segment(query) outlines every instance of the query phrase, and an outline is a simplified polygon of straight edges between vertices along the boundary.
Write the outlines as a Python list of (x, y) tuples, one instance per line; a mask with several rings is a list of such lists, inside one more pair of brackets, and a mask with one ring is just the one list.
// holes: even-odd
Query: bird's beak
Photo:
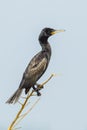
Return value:
[(53, 35), (60, 32), (65, 32), (65, 30), (54, 30), (56, 31), (52, 31), (51, 34), (52, 35)]

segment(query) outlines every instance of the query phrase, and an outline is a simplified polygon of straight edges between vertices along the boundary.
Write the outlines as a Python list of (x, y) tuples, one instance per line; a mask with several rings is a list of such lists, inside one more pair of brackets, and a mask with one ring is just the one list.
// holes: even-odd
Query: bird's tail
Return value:
[(6, 102), (6, 103), (10, 104), (14, 103), (15, 104), (18, 100), (21, 94), (23, 89), (22, 88), (18, 88), (15, 92)]

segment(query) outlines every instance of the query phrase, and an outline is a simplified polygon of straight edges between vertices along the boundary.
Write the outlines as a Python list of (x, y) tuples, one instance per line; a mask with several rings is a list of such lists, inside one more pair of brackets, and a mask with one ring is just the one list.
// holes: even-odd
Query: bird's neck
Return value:
[(43, 51), (48, 50), (48, 51), (51, 50), (51, 47), (48, 41), (46, 40), (43, 41), (39, 40), (41, 46)]
[(42, 52), (46, 52), (47, 54), (47, 56), (48, 54), (50, 59), (51, 54), (51, 47), (48, 41), (47, 40), (43, 42), (39, 40), (40, 44), (42, 48)]

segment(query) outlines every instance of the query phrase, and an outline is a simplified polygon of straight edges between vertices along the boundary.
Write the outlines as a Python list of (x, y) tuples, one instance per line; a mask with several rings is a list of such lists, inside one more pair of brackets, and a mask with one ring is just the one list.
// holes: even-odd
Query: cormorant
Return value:
[(16, 103), (18, 100), (21, 94), (23, 89), (25, 89), (25, 93), (26, 95), (29, 91), (31, 87), (36, 91), (38, 96), (40, 96), (41, 95), (39, 91), (35, 86), (36, 85), (37, 87), (37, 82), (44, 73), (46, 70), (48, 66), (51, 56), (51, 49), (50, 45), (48, 41), (48, 38), (54, 34), (58, 33), (59, 32), (64, 32), (64, 30), (57, 30), (50, 28), (44, 28), (41, 32), (39, 36), (39, 40), (38, 38), (40, 44), (42, 48), (42, 50), (37, 54), (33, 57), (26, 69), (23, 75), (22, 80), (19, 86), (19, 87), (13, 95), (8, 99), (6, 103), (12, 104), (10, 103)]

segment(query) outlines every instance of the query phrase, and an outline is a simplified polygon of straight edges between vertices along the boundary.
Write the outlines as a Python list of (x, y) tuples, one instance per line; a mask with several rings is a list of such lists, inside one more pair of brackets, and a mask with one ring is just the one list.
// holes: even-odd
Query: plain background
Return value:
[[(27, 117), (23, 120), (19, 126), (23, 126), (21, 130), (29, 129), (34, 130), (49, 130), (47, 129), (54, 130), (87, 130), (87, 70), (87, 0), (43, 0), (45, 1), (37, 0), (4, 0), (0, 2), (0, 130), (6, 130), (12, 121), (16, 114), (19, 108), (19, 104), (13, 105), (8, 105), (4, 103), (13, 93), (18, 87), (22, 77), (22, 75), (26, 67), (30, 60), (37, 52), (41, 50), (41, 48), (38, 42), (38, 37), (41, 30), (45, 27), (50, 27), (56, 29), (65, 29), (67, 32), (57, 34), (53, 36), (49, 39), (52, 49), (52, 56), (50, 64), (48, 69), (44, 76), (40, 79), (39, 84), (45, 80), (53, 73), (57, 74), (53, 79), (49, 81), (42, 92), (41, 100), (39, 102)], [(37, 99), (37, 97), (34, 97), (33, 101)]]

